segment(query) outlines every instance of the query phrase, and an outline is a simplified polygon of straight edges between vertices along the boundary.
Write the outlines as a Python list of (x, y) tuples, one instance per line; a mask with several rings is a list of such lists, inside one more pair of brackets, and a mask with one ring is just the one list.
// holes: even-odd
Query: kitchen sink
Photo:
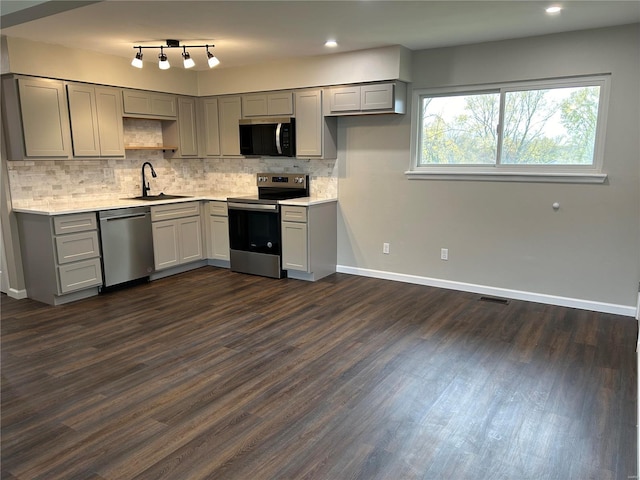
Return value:
[(157, 195), (149, 195), (133, 197), (127, 199), (138, 200), (150, 201), (165, 200), (183, 198), (191, 198), (191, 196), (183, 195), (172, 195), (161, 193)]

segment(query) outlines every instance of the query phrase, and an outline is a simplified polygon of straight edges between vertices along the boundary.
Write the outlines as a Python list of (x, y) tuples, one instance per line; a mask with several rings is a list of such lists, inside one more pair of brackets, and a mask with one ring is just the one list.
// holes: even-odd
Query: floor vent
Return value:
[(504, 305), (508, 305), (509, 304), (509, 300), (502, 298), (486, 296), (481, 296), (479, 300), (482, 301), (500, 304)]

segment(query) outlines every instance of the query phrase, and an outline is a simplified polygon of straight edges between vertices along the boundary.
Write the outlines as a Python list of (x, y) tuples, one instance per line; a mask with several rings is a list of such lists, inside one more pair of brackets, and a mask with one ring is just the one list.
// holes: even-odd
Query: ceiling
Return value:
[[(357, 1), (192, 1), (184, 0), (162, 1), (145, 0), (139, 1), (106, 0), (100, 1), (2, 1), (0, 5), (2, 35), (131, 58), (135, 55), (134, 45), (164, 45), (166, 39), (177, 39), (183, 44), (215, 44), (213, 51), (222, 63), (217, 69), (283, 60), (293, 57), (310, 56), (397, 45), (415, 50), (507, 39), (640, 22), (640, 0), (628, 1), (404, 1), (361, 0)], [(203, 48), (190, 51), (198, 69), (207, 69)], [(180, 65), (180, 49), (173, 49), (167, 53), (173, 66)], [(544, 8), (552, 4), (563, 5), (561, 13), (554, 15), (545, 14)], [(156, 63), (158, 50), (145, 50), (145, 61)], [(331, 49), (323, 45), (330, 38), (338, 41), (338, 46)]]

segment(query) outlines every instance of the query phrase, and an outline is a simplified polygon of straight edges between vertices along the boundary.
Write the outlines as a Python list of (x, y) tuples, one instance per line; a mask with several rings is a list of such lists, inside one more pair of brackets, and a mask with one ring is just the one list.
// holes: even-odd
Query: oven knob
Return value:
[(268, 248), (272, 248), (273, 245), (272, 242), (267, 242), (267, 246)]

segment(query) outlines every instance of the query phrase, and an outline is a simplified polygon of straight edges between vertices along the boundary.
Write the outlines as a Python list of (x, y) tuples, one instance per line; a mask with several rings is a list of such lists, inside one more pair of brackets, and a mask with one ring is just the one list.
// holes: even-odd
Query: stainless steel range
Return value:
[(244, 197), (228, 198), (229, 233), (230, 247), (230, 270), (238, 272), (259, 275), (275, 278), (285, 277), (286, 273), (281, 266), (281, 247), (280, 200), (305, 197), (309, 195), (309, 177), (304, 174), (287, 174), (259, 173), (257, 177), (258, 195)]

